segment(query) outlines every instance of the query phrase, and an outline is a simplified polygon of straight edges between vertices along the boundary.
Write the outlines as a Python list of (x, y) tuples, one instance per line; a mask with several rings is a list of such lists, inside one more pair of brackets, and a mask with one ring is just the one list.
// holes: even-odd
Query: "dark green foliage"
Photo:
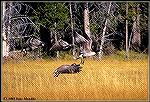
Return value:
[[(147, 47), (148, 49), (148, 9), (149, 3), (147, 2), (128, 2), (128, 14), (126, 17), (126, 2), (114, 2), (112, 3), (111, 14), (107, 15), (108, 6), (109, 2), (102, 3), (102, 2), (91, 2), (89, 3), (90, 19), (90, 30), (92, 35), (96, 37), (96, 38), (101, 37), (103, 30), (106, 18), (108, 18), (108, 22), (106, 35), (114, 32), (116, 34), (109, 37), (107, 38), (116, 40), (111, 41), (116, 50), (124, 49), (125, 47), (125, 28), (125, 24), (126, 18), (128, 21), (128, 26), (129, 32), (128, 30), (129, 37), (130, 35), (132, 30), (133, 22), (133, 17), (138, 16), (136, 15), (140, 14), (140, 23), (141, 43), (141, 51), (144, 51)], [(32, 3), (27, 3), (32, 6), (36, 12), (36, 15), (32, 15), (32, 18), (33, 22), (40, 23), (46, 27), (51, 31), (53, 30), (57, 31), (57, 34), (58, 38), (62, 38), (70, 43), (72, 43), (71, 34), (70, 20), (69, 3), (61, 2), (30, 2)], [(82, 35), (84, 35), (84, 18), (83, 14), (84, 8), (84, 3), (80, 2), (72, 2), (72, 7), (74, 30), (81, 34)], [(47, 38), (48, 34), (43, 34), (43, 38)], [(138, 12), (137, 10), (137, 6), (139, 5), (140, 10)], [(56, 26), (55, 24), (56, 21)], [(107, 45), (110, 46), (112, 45)]]
[[(128, 22), (128, 27), (129, 31), (128, 32), (129, 36), (130, 36), (133, 25), (133, 17), (137, 17), (135, 16), (140, 15), (140, 27), (141, 41), (141, 45), (140, 50), (143, 51), (144, 51), (144, 49), (148, 47), (148, 7), (149, 5), (148, 4), (150, 3), (146, 2), (128, 2), (128, 7), (129, 5), (128, 12), (128, 16), (126, 16), (126, 2), (117, 2), (118, 7), (116, 13), (117, 17), (119, 14), (122, 19), (120, 19), (122, 20), (118, 19), (117, 31), (119, 31), (120, 32), (121, 30), (121, 34), (122, 32), (124, 36), (125, 34), (125, 21), (127, 18)], [(139, 5), (139, 10), (137, 10), (137, 6)], [(124, 40), (125, 42), (125, 39)]]
[(40, 23), (44, 25), (50, 29), (53, 28), (55, 28), (54, 22), (55, 23), (56, 21), (56, 27), (58, 29), (62, 29), (64, 27), (64, 23), (68, 21), (69, 11), (64, 4), (65, 3), (47, 2), (41, 2), (43, 3), (39, 2), (41, 3), (37, 3), (37, 8), (34, 9), (38, 12), (38, 15), (34, 16), (34, 19), (35, 21)]

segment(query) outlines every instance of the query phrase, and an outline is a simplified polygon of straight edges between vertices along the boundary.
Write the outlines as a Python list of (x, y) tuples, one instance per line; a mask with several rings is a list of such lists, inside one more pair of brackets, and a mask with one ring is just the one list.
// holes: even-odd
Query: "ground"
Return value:
[(81, 61), (77, 60), (52, 60), (48, 59), (38, 60), (28, 60), (24, 61), (22, 60), (18, 61), (12, 60), (6, 62), (2, 64), (2, 94), (1, 99), (18, 98), (22, 99), (26, 97), (39, 100), (73, 100), (121, 100), (148, 100), (148, 59), (125, 60), (121, 60), (110, 58), (106, 58), (101, 60), (96, 60), (86, 59), (81, 72), (76, 74), (62, 74), (58, 77), (53, 77), (53, 73), (56, 68), (64, 64), (71, 64), (75, 62), (78, 63)]

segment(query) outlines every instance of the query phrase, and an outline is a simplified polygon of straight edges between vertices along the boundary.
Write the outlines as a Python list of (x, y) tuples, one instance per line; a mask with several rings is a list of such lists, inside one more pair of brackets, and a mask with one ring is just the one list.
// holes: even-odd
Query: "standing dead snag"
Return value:
[(73, 49), (72, 47), (73, 51), (72, 49), (73, 58), (75, 59), (76, 55), (75, 49), (74, 45), (75, 47), (75, 40), (74, 36), (73, 32), (74, 34), (73, 29), (74, 29), (73, 25), (73, 23), (74, 25), (73, 20), (74, 22), (73, 17), (71, 5), (71, 1), (69, 5), (70, 7), (70, 16), (71, 28), (72, 37), (72, 41)]
[(87, 36), (87, 39), (89, 39), (90, 43), (89, 47), (91, 47), (92, 39), (91, 38), (90, 25), (89, 18), (89, 14), (88, 3), (85, 3), (84, 8), (85, 6), (84, 11), (84, 30)]
[(138, 25), (140, 14), (139, 16), (138, 14), (137, 19), (134, 23), (132, 31), (133, 35), (132, 42), (131, 40), (132, 44), (132, 45), (135, 50), (139, 49), (141, 42), (141, 38), (139, 37), (141, 37), (140, 33), (139, 24)]
[[(105, 35), (107, 26), (108, 18), (106, 18), (105, 24), (102, 35), (101, 43), (100, 48), (99, 57), (101, 60), (103, 47), (105, 40)], [(110, 2), (108, 12), (107, 14), (109, 15), (110, 13), (111, 3), (113, 2)]]
[(89, 9), (87, 1), (84, 5), (84, 29), (86, 36), (86, 40), (88, 41), (82, 44), (83, 45), (83, 49), (81, 50), (79, 58), (80, 57), (81, 59), (81, 55), (83, 58), (83, 56), (85, 57), (89, 57), (95, 55), (96, 53), (92, 51), (92, 41), (90, 28), (89, 13)]
[(126, 4), (126, 56), (127, 60), (129, 56), (128, 52), (129, 50), (128, 43), (128, 1)]
[(137, 10), (137, 15), (135, 16), (133, 16), (133, 22), (134, 20), (132, 30), (129, 41), (129, 50), (130, 48), (130, 47), (137, 51), (139, 51), (141, 43), (141, 39), (140, 28), (140, 18), (139, 9), (139, 5), (137, 5), (137, 9), (136, 12)]
[(87, 45), (88, 49), (91, 50), (92, 42), (90, 28), (89, 16), (89, 12), (88, 3), (85, 3), (84, 6), (84, 30), (87, 37), (88, 42)]
[[(6, 36), (8, 31), (6, 31), (6, 26), (3, 22), (3, 26), (2, 33), (3, 35), (2, 36), (3, 40), (2, 38), (3, 44), (2, 43), (3, 48), (2, 46), (3, 51), (2, 54), (3, 57), (7, 57), (9, 52), (9, 47), (7, 41), (7, 36)], [(4, 20), (6, 12), (6, 2), (4, 0), (2, 4), (4, 5), (2, 5), (3, 7), (3, 14), (2, 19), (4, 23), (5, 18)]]
[[(56, 44), (58, 44), (58, 40), (56, 32), (56, 29), (54, 33), (55, 35), (55, 40)], [(56, 51), (57, 55), (56, 55), (58, 59), (59, 57), (59, 51)], [(55, 24), (54, 23), (55, 26), (55, 30), (56, 28), (56, 21)]]
[(3, 57), (8, 57), (9, 56), (10, 48), (11, 44), (12, 46), (11, 41), (12, 36), (11, 33), (12, 35), (11, 30), (12, 30), (11, 23), (12, 13), (13, 15), (12, 8), (12, 2), (11, 1), (9, 2), (3, 1), (2, 5), (3, 3)]

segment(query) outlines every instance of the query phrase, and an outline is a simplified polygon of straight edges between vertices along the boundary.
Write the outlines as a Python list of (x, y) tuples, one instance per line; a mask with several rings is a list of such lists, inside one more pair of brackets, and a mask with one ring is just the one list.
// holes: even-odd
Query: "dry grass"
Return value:
[(40, 60), (34, 61), (32, 60), (16, 62), (17, 61), (11, 61), (2, 64), (2, 98), (7, 97), (7, 98), (12, 97), (16, 97), (20, 98), (27, 97), (32, 97), (37, 99), (52, 100), (91, 100), (121, 100), (127, 100), (125, 99), (132, 100), (148, 100), (148, 88), (147, 84), (148, 72), (148, 59), (140, 60), (129, 60), (131, 61), (116, 60), (109, 58), (102, 60), (98, 61), (87, 59), (84, 64), (81, 72), (77, 74), (62, 74), (57, 78), (53, 77), (53, 71), (59, 66), (63, 64), (71, 64), (75, 62), (79, 64), (79, 61), (70, 60)]

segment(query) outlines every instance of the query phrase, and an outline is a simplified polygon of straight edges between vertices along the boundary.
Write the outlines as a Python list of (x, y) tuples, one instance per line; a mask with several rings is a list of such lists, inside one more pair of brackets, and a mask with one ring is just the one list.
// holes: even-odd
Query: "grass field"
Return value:
[(53, 77), (53, 71), (58, 67), (63, 64), (71, 64), (75, 62), (79, 64), (79, 60), (37, 60), (17, 61), (19, 62), (13, 61), (9, 61), (2, 64), (2, 100), (4, 97), (9, 98), (13, 97), (22, 98), (27, 97), (31, 98), (47, 100), (134, 100), (148, 100), (148, 94), (148, 59), (144, 59), (128, 60), (129, 61), (121, 60), (116, 60), (112, 58), (106, 58), (100, 61), (87, 59), (84, 64), (81, 72), (77, 74), (61, 74), (58, 78)]

